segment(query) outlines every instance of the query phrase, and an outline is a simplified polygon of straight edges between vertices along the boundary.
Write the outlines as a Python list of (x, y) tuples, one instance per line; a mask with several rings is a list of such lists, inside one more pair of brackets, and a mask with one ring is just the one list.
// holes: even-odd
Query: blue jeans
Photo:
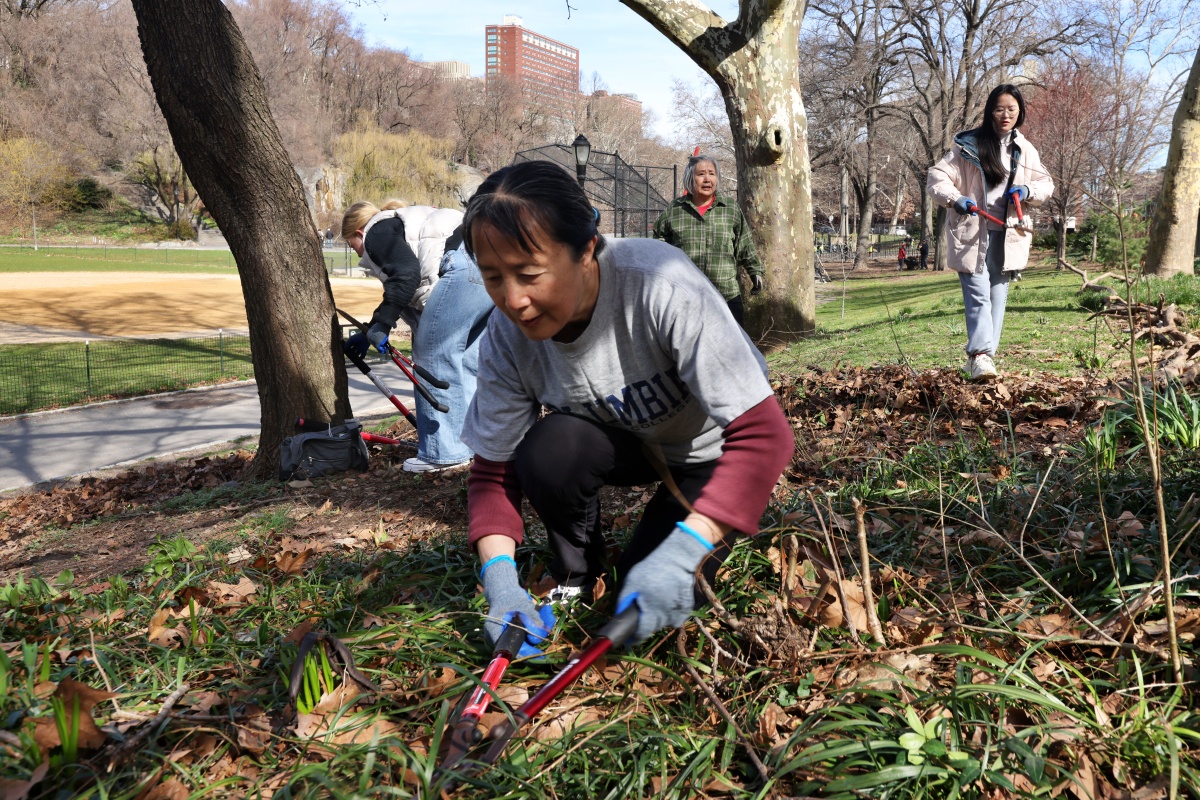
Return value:
[(965, 308), (967, 339), (966, 352), (969, 357), (983, 352), (994, 357), (999, 347), (1005, 312), (1009, 283), (1012, 273), (1003, 272), (1005, 231), (990, 231), (986, 259), (986, 271), (972, 274), (959, 273)]
[(418, 439), (418, 457), (433, 464), (456, 464), (470, 459), (474, 454), (460, 439), (467, 410), (476, 390), (479, 341), (494, 305), (480, 282), (471, 280), (470, 275), (476, 268), (463, 248), (445, 256), (445, 271), (427, 299), (414, 337), (413, 350), (415, 360), (437, 378), (449, 382), (450, 387), (444, 391), (426, 384), (434, 398), (450, 408), (446, 413), (438, 412), (418, 394), (415, 401)]

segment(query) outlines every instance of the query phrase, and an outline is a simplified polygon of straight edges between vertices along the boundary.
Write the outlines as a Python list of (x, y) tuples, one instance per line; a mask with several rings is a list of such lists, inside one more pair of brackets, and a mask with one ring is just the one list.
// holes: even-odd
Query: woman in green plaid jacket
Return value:
[(750, 280), (752, 294), (761, 291), (763, 284), (763, 270), (753, 245), (747, 221), (735, 201), (717, 193), (719, 182), (719, 167), (710, 155), (700, 154), (689, 158), (684, 174), (684, 195), (674, 200), (654, 224), (654, 236), (680, 248), (699, 269), (704, 272), (725, 299), (736, 321), (744, 327), (744, 309), (737, 273), (739, 267), (745, 270)]

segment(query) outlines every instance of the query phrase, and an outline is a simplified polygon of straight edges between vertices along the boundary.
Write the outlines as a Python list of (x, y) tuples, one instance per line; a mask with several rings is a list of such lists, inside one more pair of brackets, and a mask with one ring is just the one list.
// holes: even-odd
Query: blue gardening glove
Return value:
[(975, 201), (971, 198), (964, 196), (955, 201), (953, 206), (954, 210), (961, 214), (968, 214), (975, 215), (977, 208)]
[(751, 294), (759, 294), (763, 289), (763, 280), (762, 275), (755, 275), (751, 276)]
[(639, 612), (638, 624), (632, 642), (641, 643), (659, 630), (667, 626), (682, 627), (694, 609), (695, 571), (714, 547), (698, 533), (681, 522), (659, 546), (630, 570), (623, 583), (616, 611), (618, 615), (636, 601)]
[(366, 335), (371, 345), (375, 347), (381, 354), (388, 355), (388, 339), (390, 332), (390, 328), (378, 323), (371, 325)]
[(556, 618), (549, 604), (538, 608), (529, 594), (520, 584), (515, 563), (509, 556), (498, 556), (485, 563), (480, 571), (484, 592), (489, 608), (488, 615), (485, 625), (485, 635), (490, 645), (494, 646), (508, 625), (515, 624), (525, 628), (527, 635), (517, 655), (521, 657), (539, 656), (543, 654), (537, 646), (549, 636), (556, 623)]
[(1023, 185), (1013, 185), (1009, 191), (1009, 195), (1020, 201), (1024, 201), (1028, 196), (1028, 188)]
[(345, 352), (350, 353), (361, 359), (365, 356), (370, 345), (366, 333), (359, 331), (350, 336), (344, 343), (343, 348)]

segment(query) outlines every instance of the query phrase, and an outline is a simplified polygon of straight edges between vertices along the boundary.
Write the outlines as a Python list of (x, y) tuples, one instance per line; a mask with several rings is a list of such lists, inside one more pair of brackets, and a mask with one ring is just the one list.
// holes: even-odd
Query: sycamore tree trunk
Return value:
[(247, 309), (253, 361), (261, 406), (261, 435), (251, 473), (261, 477), (273, 475), (279, 467), (279, 443), (291, 432), (296, 416), (337, 422), (351, 415), (333, 300), (316, 229), (305, 203), (302, 185), (291, 163), (268, 107), (265, 86), (230, 12), (220, 0), (133, 0), (142, 48), (156, 96), (184, 169), (229, 243), (236, 261)]
[(729, 116), (737, 168), (739, 203), (749, 223), (766, 273), (766, 292), (747, 303), (747, 323), (754, 335), (767, 346), (779, 345), (815, 328), (814, 264), (811, 193), (811, 170), (807, 147), (807, 120), (800, 92), (798, 37), (805, 4), (800, 0), (740, 0), (738, 19), (728, 23), (697, 0), (620, 0), (679, 47), (718, 84)]
[(1195, 58), (1178, 108), (1174, 116), (1172, 134), (1160, 197), (1151, 225), (1144, 272), (1166, 278), (1178, 274), (1193, 274), (1197, 237), (1197, 215), (1200, 208), (1200, 50)]

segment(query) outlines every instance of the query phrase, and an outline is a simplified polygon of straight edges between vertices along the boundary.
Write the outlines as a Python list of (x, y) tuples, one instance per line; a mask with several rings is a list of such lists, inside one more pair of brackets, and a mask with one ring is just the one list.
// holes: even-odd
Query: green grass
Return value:
[(81, 247), (41, 247), (36, 251), (26, 247), (0, 247), (0, 272), (74, 272), (79, 271), (100, 272), (127, 271), (148, 272), (237, 274), (231, 252), (227, 250), (202, 250), (194, 248), (153, 248), (89, 246)]
[[(847, 280), (843, 313), (842, 284), (835, 269), (833, 281), (823, 286), (817, 313), (817, 334), (772, 357), (781, 370), (813, 365), (828, 369), (835, 364), (867, 366), (882, 363), (906, 362), (916, 369), (962, 366), (966, 336), (960, 285), (956, 273), (903, 274), (871, 279)], [(1022, 281), (1011, 283), (998, 366), (1008, 373), (1046, 371), (1062, 375), (1076, 374), (1085, 365), (1109, 370), (1122, 368), (1127, 352), (1117, 323), (1111, 333), (1102, 319), (1089, 321), (1092, 310), (1081, 305), (1088, 300), (1077, 292), (1081, 280), (1072, 273), (1036, 267), (1025, 272)], [(1156, 302), (1160, 290), (1194, 319), (1200, 312), (1200, 276), (1181, 276), (1171, 281), (1151, 280), (1139, 285), (1139, 297)]]
[[(0, 246), (0, 272), (136, 272), (236, 274), (236, 265), (231, 252), (227, 250), (209, 250), (190, 247), (110, 247), (91, 245), (87, 246), (60, 246), (40, 247), (36, 252), (30, 247)], [(347, 256), (342, 249), (323, 250), (327, 270), (339, 269), (356, 264), (358, 259), (351, 253)]]
[(253, 374), (248, 337), (242, 334), (177, 339), (127, 340), (100, 340), (88, 343), (74, 342), (0, 346), (0, 414), (12, 414), (70, 405), (97, 399), (125, 397), (177, 389), (219, 381), (252, 378)]

